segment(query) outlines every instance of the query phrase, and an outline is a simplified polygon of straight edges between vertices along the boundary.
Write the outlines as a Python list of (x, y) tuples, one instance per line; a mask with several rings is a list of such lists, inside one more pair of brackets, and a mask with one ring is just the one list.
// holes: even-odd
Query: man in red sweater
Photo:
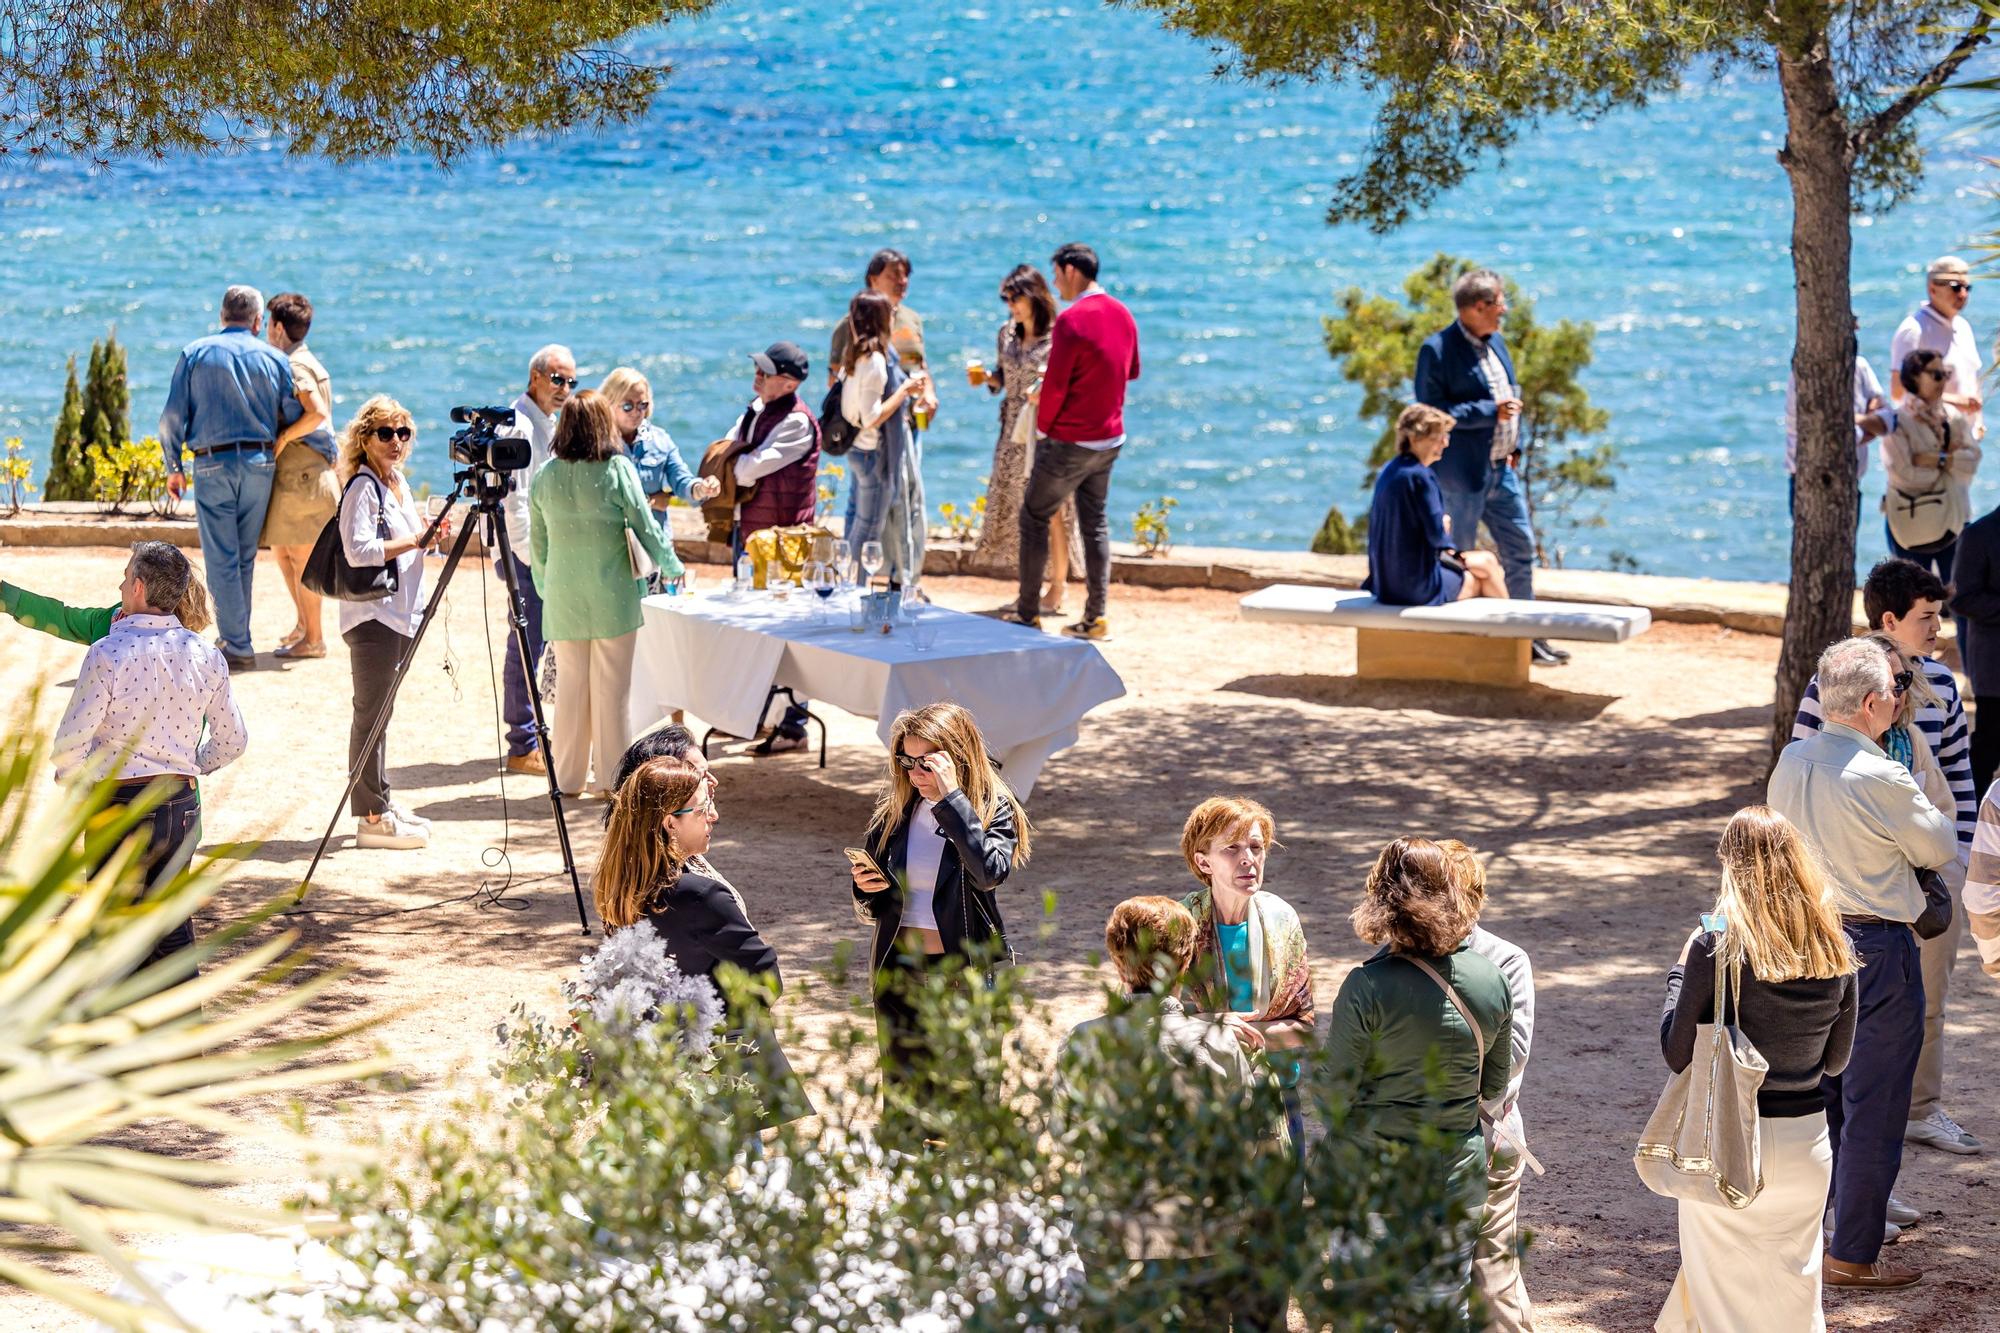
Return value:
[(1123, 412), (1126, 384), (1140, 375), (1138, 332), (1132, 313), (1098, 284), (1098, 256), (1089, 246), (1074, 242), (1063, 245), (1051, 259), (1055, 283), (1068, 306), (1055, 320), (1047, 367), (1040, 387), (1036, 415), (1037, 435), (1029, 484), (1020, 508), (1019, 590), (1016, 609), (1007, 619), (1039, 628), (1040, 592), (1045, 573), (1051, 520), (1073, 495), (1085, 549), (1087, 593), (1083, 620), (1064, 629), (1065, 634), (1094, 641), (1107, 638), (1106, 610), (1111, 552), (1106, 509), (1111, 472), (1125, 439)]

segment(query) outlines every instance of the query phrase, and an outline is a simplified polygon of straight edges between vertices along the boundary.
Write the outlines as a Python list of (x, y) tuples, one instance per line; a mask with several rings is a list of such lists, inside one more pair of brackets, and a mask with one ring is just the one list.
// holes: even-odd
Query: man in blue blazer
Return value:
[[(1519, 477), (1521, 403), (1513, 366), (1500, 330), (1507, 309), (1501, 278), (1482, 268), (1459, 277), (1452, 291), (1458, 319), (1423, 342), (1415, 367), (1415, 401), (1447, 411), (1455, 420), (1450, 446), (1434, 466), (1454, 541), (1466, 548), (1474, 547), (1482, 520), (1493, 537), (1511, 598), (1532, 600), (1535, 542), (1527, 502)], [(1533, 643), (1533, 661), (1541, 666), (1567, 662), (1569, 654), (1539, 639)]]

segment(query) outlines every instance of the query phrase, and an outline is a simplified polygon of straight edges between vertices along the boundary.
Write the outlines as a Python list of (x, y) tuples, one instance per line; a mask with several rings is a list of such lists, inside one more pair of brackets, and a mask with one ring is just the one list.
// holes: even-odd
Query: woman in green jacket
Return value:
[[(60, 639), (84, 645), (93, 644), (107, 635), (113, 623), (122, 612), (119, 606), (75, 608), (57, 599), (34, 593), (0, 580), (0, 607), (26, 628), (42, 631)], [(176, 608), (176, 616), (188, 630), (200, 634), (213, 624), (206, 592), (200, 580), (190, 580), (186, 594)]]
[[(1503, 1102), (1511, 1074), (1512, 993), (1498, 967), (1468, 946), (1473, 922), (1445, 851), (1429, 838), (1405, 837), (1392, 842), (1379, 856), (1351, 919), (1359, 938), (1382, 948), (1345, 978), (1334, 1004), (1326, 1053), (1331, 1070), (1354, 1080), (1356, 1118), (1379, 1138), (1421, 1151), (1429, 1130), (1452, 1143), (1451, 1176), (1476, 1227), (1488, 1191), (1482, 1102)], [(1472, 1231), (1468, 1231), (1456, 1288), (1469, 1282)], [(1436, 1219), (1411, 1220), (1418, 1225), (1435, 1225)]]
[[(627, 704), (643, 587), (634, 574), (630, 543), (636, 540), (668, 580), (680, 578), (683, 569), (651, 513), (636, 470), (624, 453), (612, 406), (601, 394), (584, 390), (566, 404), (551, 444), (551, 459), (534, 477), (530, 487), (530, 565), (535, 585), (543, 600), (543, 635), (555, 652), (556, 688), (550, 752), (559, 789), (572, 796), (590, 790), (608, 797), (629, 736)], [(597, 781), (590, 783), (594, 751)]]

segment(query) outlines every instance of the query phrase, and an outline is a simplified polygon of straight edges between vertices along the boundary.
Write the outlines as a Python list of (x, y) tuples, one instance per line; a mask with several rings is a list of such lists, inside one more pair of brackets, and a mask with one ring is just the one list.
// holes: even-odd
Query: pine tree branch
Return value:
[(1853, 152), (1857, 158), (1892, 131), (1921, 105), (1942, 90), (1974, 51), (1987, 42), (1994, 15), (1993, 11), (1982, 5), (1983, 14), (1943, 58), (1891, 103), (1862, 123), (1853, 133), (1850, 140)]

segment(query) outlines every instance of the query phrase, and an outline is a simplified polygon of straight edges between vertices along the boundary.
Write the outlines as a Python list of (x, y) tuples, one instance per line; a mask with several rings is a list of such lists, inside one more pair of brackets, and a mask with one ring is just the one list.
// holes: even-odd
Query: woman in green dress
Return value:
[[(118, 605), (99, 607), (73, 607), (57, 599), (32, 592), (8, 582), (0, 581), (0, 608), (27, 628), (47, 633), (64, 640), (85, 645), (97, 642), (108, 634), (112, 624), (123, 613)], [(213, 622), (205, 589), (199, 580), (190, 580), (186, 594), (174, 611), (186, 629), (199, 634), (207, 630)]]
[(558, 786), (565, 795), (610, 794), (619, 763), (629, 740), (627, 699), (641, 611), (642, 585), (635, 574), (633, 546), (643, 549), (669, 582), (682, 576), (682, 566), (653, 515), (632, 460), (625, 454), (613, 407), (601, 393), (585, 390), (568, 401), (550, 446), (552, 456), (530, 483), (530, 564), (535, 585), (543, 600), (543, 635), (555, 652), (556, 692), (550, 754)]

